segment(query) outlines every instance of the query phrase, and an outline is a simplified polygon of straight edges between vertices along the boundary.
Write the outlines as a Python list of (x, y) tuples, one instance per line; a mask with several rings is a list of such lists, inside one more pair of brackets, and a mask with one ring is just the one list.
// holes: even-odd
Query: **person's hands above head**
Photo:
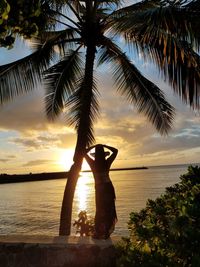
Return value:
[(87, 148), (86, 148), (85, 152), (87, 153), (95, 147), (96, 147), (96, 145), (92, 145), (94, 146), (91, 146)]

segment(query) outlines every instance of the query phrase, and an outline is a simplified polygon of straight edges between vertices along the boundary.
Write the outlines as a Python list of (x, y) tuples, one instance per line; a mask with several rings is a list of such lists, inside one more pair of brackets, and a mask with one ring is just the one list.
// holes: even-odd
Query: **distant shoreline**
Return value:
[[(27, 174), (0, 174), (0, 184), (15, 183), (25, 182), (40, 181), (48, 180), (59, 179), (67, 178), (68, 172), (53, 172), (49, 173), (39, 173), (31, 174), (33, 173)], [(114, 168), (109, 171), (119, 171), (132, 170), (149, 169), (146, 167), (131, 167), (127, 168)], [(87, 172), (91, 172), (91, 170), (84, 170), (83, 173)]]
[[(115, 168), (109, 170), (111, 171), (118, 171), (133, 170), (148, 169), (148, 167), (143, 167), (145, 166), (141, 167), (136, 167), (122, 168)], [(86, 172), (91, 172), (91, 170), (83, 170), (85, 171), (81, 171), (85, 173)]]

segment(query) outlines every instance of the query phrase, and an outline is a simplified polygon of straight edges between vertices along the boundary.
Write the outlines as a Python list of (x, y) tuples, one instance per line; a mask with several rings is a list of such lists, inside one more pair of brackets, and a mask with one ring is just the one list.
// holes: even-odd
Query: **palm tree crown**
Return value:
[[(86, 85), (84, 80), (86, 60), (83, 56), (89, 47), (94, 47), (98, 65), (109, 62), (118, 91), (127, 98), (129, 102), (135, 104), (139, 112), (143, 112), (161, 133), (166, 133), (171, 127), (174, 113), (174, 109), (166, 100), (160, 89), (153, 83), (144, 77), (124, 52), (117, 44), (118, 37), (123, 36), (124, 40), (130, 47), (134, 46), (155, 63), (175, 89), (187, 101), (194, 106), (198, 106), (197, 87), (199, 82), (198, 55), (192, 48), (195, 41), (197, 45), (199, 38), (194, 38), (195, 26), (197, 29), (197, 21), (193, 22), (193, 16), (197, 13), (191, 5), (182, 5), (181, 1), (145, 1), (125, 7), (121, 7), (121, 1), (114, 0), (108, 1), (89, 0), (87, 1), (70, 0), (66, 1), (45, 1), (50, 5), (47, 14), (49, 24), (62, 26), (62, 30), (46, 30), (33, 40), (33, 53), (19, 61), (0, 67), (1, 91), (1, 102), (11, 99), (16, 95), (33, 89), (37, 82), (43, 80), (46, 88), (46, 111), (49, 118), (53, 118), (67, 107), (69, 111), (69, 123), (74, 125), (78, 130), (82, 104), (81, 92)], [(88, 145), (93, 141), (92, 124), (98, 113), (97, 91), (95, 79), (93, 76), (90, 117), (88, 125)]]

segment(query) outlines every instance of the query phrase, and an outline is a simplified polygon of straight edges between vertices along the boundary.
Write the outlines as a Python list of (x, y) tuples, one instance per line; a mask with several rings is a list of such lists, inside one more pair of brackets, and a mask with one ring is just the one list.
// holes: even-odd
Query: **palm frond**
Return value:
[(45, 30), (55, 30), (56, 26), (56, 18), (58, 17), (58, 13), (54, 12), (56, 11), (58, 12), (62, 10), (64, 5), (65, 5), (65, 1), (62, 0), (58, 1), (48, 0), (44, 0), (40, 2), (41, 6), (41, 10), (42, 10), (39, 20), (40, 19), (39, 23), (43, 22), (44, 26), (41, 30), (40, 28), (39, 31), (40, 33), (44, 31)]
[(71, 0), (73, 1), (67, 1), (67, 4), (71, 11), (75, 16), (79, 22), (82, 22), (82, 16), (85, 12), (85, 6), (78, 0), (73, 0), (75, 1)]
[[(57, 46), (61, 55), (65, 54), (66, 48), (69, 49), (69, 43), (76, 41), (78, 39), (74, 39), (74, 32), (68, 29), (66, 30), (52, 33), (52, 32), (44, 34), (41, 40), (39, 37), (32, 40), (33, 53), (19, 60), (12, 63), (0, 66), (0, 103), (8, 101), (12, 99), (17, 95), (22, 94), (34, 89), (42, 79), (42, 74), (50, 65), (53, 60), (58, 54), (55, 50)], [(40, 40), (45, 41), (41, 44)]]
[(48, 119), (53, 119), (57, 116), (63, 111), (65, 104), (66, 99), (69, 99), (72, 94), (74, 93), (77, 79), (79, 79), (82, 73), (81, 65), (82, 65), (81, 55), (78, 51), (80, 47), (74, 51), (73, 50), (69, 51), (66, 55), (61, 61), (54, 65), (50, 68), (44, 73), (46, 92), (45, 100), (46, 104), (46, 111)]
[(74, 127), (79, 134), (80, 132), (80, 136), (86, 136), (87, 142), (86, 146), (90, 146), (94, 141), (95, 140), (94, 135), (93, 125), (95, 121), (99, 115), (99, 106), (97, 98), (99, 94), (97, 88), (95, 80), (93, 78), (93, 83), (91, 93), (89, 94), (85, 97), (85, 93), (82, 92), (87, 91), (87, 81), (84, 80), (83, 76), (79, 81), (77, 81), (76, 87), (78, 88), (66, 103), (66, 108), (69, 112), (67, 114), (67, 120), (68, 124), (74, 126)]
[(98, 7), (102, 9), (102, 8), (106, 7), (107, 9), (112, 10), (112, 8), (114, 8), (122, 6), (122, 5), (124, 1), (120, 0), (110, 0), (106, 1), (96, 0)]
[(45, 43), (48, 42), (54, 42), (54, 49), (58, 48), (58, 54), (63, 55), (69, 49), (73, 49), (76, 45), (76, 44), (81, 42), (81, 40), (78, 33), (73, 29), (64, 29), (66, 30), (56, 31), (45, 31), (43, 34), (31, 39), (31, 45), (33, 49), (38, 49), (38, 44), (40, 47), (40, 45)]
[(171, 129), (174, 116), (174, 109), (166, 100), (164, 95), (160, 89), (153, 83), (143, 76), (136, 67), (132, 64), (124, 53), (112, 42), (105, 37), (101, 55), (99, 59), (99, 63), (110, 62), (112, 67), (116, 85), (117, 85), (118, 89), (122, 95), (125, 95), (128, 101), (136, 105), (138, 111), (144, 113), (150, 121), (156, 128), (161, 134), (165, 134)]
[[(113, 27), (117, 32), (130, 37), (134, 38), (137, 36), (142, 36), (146, 41), (152, 37), (150, 33), (156, 29), (163, 32), (179, 37), (183, 40), (198, 41), (199, 37), (198, 31), (194, 31), (200, 26), (200, 20), (199, 18), (200, 12), (190, 9), (183, 5), (182, 4), (183, 1), (178, 1), (179, 5), (175, 4), (168, 5), (164, 4), (166, 1), (144, 1), (121, 9), (113, 13), (113, 18), (115, 22)], [(193, 18), (196, 17), (196, 19)]]
[(160, 0), (142, 0), (144, 1), (137, 2), (131, 5), (126, 6), (119, 9), (113, 11), (112, 16), (113, 18), (117, 18), (124, 17), (130, 14), (131, 12), (131, 15), (136, 14), (139, 12), (144, 11), (146, 11), (152, 8), (154, 8), (160, 6)]
[(164, 40), (152, 39), (152, 42), (148, 42), (144, 47), (143, 45), (141, 50), (144, 56), (149, 59), (153, 61), (156, 65), (165, 79), (167, 79), (169, 83), (175, 91), (182, 97), (183, 101), (190, 104), (193, 108), (198, 109), (200, 108), (199, 102), (200, 94), (200, 56), (194, 51), (189, 43), (185, 41), (181, 41), (174, 37), (170, 36)]
[(168, 78), (167, 79), (174, 89), (182, 98), (184, 102), (188, 103), (194, 108), (199, 108), (199, 96), (200, 74), (200, 56), (194, 51), (200, 49), (200, 35), (198, 30), (200, 27), (200, 12), (191, 7), (184, 5), (184, 1), (155, 1), (152, 6), (152, 1), (143, 1), (132, 6), (125, 8), (122, 13), (127, 15), (118, 19), (114, 27), (117, 32), (123, 33), (126, 40), (129, 45), (135, 44), (137, 49), (140, 47), (145, 57), (150, 58), (157, 66), (164, 78)]
[(36, 51), (20, 60), (14, 62), (6, 65), (0, 66), (0, 102), (1, 104), (5, 102), (13, 99), (17, 95), (25, 93), (34, 89), (34, 87), (38, 85), (42, 78), (42, 72), (49, 66), (50, 62), (53, 58), (55, 52), (52, 45), (47, 43), (39, 47)]
[(48, 4), (50, 8), (55, 10), (62, 11), (64, 4), (65, 6), (68, 1), (66, 0), (45, 0), (46, 4)]

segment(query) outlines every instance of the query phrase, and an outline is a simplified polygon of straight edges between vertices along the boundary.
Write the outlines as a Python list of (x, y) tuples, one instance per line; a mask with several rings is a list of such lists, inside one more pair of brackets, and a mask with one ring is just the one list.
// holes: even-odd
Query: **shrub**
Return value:
[(187, 267), (200, 267), (200, 169), (198, 166), (194, 167), (190, 166), (188, 169), (188, 173), (180, 177), (181, 181), (173, 186), (166, 189), (166, 193), (154, 201), (148, 200), (146, 207), (139, 212), (132, 212), (130, 215), (130, 220), (128, 224), (130, 232), (130, 238), (124, 238), (119, 246), (120, 256), (118, 262), (118, 266), (123, 267), (135, 266), (136, 267)]
[(87, 212), (85, 211), (80, 211), (78, 215), (78, 220), (75, 220), (73, 226), (75, 226), (77, 230), (76, 233), (77, 235), (79, 232), (80, 236), (92, 236), (94, 232), (94, 219), (92, 218), (88, 219)]

